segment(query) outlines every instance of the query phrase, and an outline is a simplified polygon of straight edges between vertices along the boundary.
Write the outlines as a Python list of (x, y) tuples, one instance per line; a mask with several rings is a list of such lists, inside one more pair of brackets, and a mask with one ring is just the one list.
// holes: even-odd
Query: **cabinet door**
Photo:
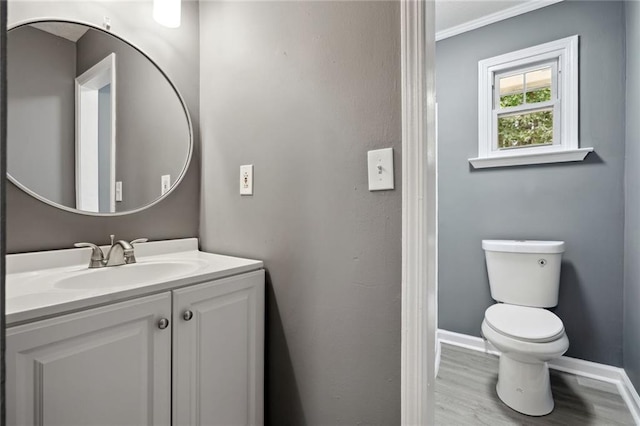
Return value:
[(6, 389), (8, 425), (83, 425), (170, 425), (171, 326), (161, 330), (157, 324), (160, 318), (171, 318), (171, 293), (160, 294), (106, 306), (7, 329), (6, 346), (6, 359), (7, 377)]
[(173, 413), (174, 425), (258, 425), (263, 423), (264, 316), (264, 270), (259, 271), (174, 291), (173, 390)]

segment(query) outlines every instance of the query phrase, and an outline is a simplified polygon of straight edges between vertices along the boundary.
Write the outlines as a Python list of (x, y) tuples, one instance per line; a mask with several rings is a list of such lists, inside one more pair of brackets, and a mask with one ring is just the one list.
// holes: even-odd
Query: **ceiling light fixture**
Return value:
[(180, 26), (181, 16), (181, 0), (153, 0), (153, 19), (160, 24), (169, 28), (177, 28)]

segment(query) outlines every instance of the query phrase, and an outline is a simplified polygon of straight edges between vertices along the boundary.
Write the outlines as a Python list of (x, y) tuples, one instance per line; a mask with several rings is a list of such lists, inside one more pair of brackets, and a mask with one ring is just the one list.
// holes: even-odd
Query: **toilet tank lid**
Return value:
[(522, 253), (545, 253), (549, 254), (556, 253), (563, 253), (565, 250), (565, 243), (562, 241), (549, 241), (527, 240), (482, 240), (482, 248), (487, 251)]

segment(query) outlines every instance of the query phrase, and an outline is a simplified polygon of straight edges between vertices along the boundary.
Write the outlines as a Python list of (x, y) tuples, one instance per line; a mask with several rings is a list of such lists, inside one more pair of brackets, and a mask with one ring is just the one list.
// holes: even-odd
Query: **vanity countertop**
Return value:
[(198, 250), (198, 240), (194, 238), (176, 240), (158, 241), (137, 244), (135, 249), (137, 264), (91, 269), (87, 268), (92, 250), (84, 248), (7, 255), (6, 262), (5, 294), (6, 298), (6, 325), (11, 326), (78, 310), (204, 282), (261, 269), (264, 262), (203, 252)]

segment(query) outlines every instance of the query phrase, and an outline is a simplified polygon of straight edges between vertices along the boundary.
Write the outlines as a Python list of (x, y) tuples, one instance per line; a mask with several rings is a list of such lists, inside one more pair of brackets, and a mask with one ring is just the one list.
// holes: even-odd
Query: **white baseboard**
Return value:
[(621, 374), (622, 378), (621, 383), (617, 386), (622, 396), (630, 410), (635, 421), (637, 425), (640, 425), (640, 396), (628, 376), (624, 369), (620, 369), (622, 370)]
[(437, 342), (448, 343), (457, 346), (494, 355), (499, 355), (500, 353), (491, 343), (482, 338), (454, 332), (438, 329), (437, 332)]
[[(549, 368), (580, 376), (586, 377), (611, 383), (616, 385), (623, 399), (627, 405), (636, 424), (640, 426), (640, 397), (624, 369), (607, 365), (564, 356), (548, 362)], [(500, 355), (500, 353), (491, 343), (480, 337), (473, 336), (437, 329), (438, 354), (440, 353), (440, 344), (445, 343), (485, 353), (496, 355)], [(437, 356), (436, 372), (438, 370), (440, 358)]]

